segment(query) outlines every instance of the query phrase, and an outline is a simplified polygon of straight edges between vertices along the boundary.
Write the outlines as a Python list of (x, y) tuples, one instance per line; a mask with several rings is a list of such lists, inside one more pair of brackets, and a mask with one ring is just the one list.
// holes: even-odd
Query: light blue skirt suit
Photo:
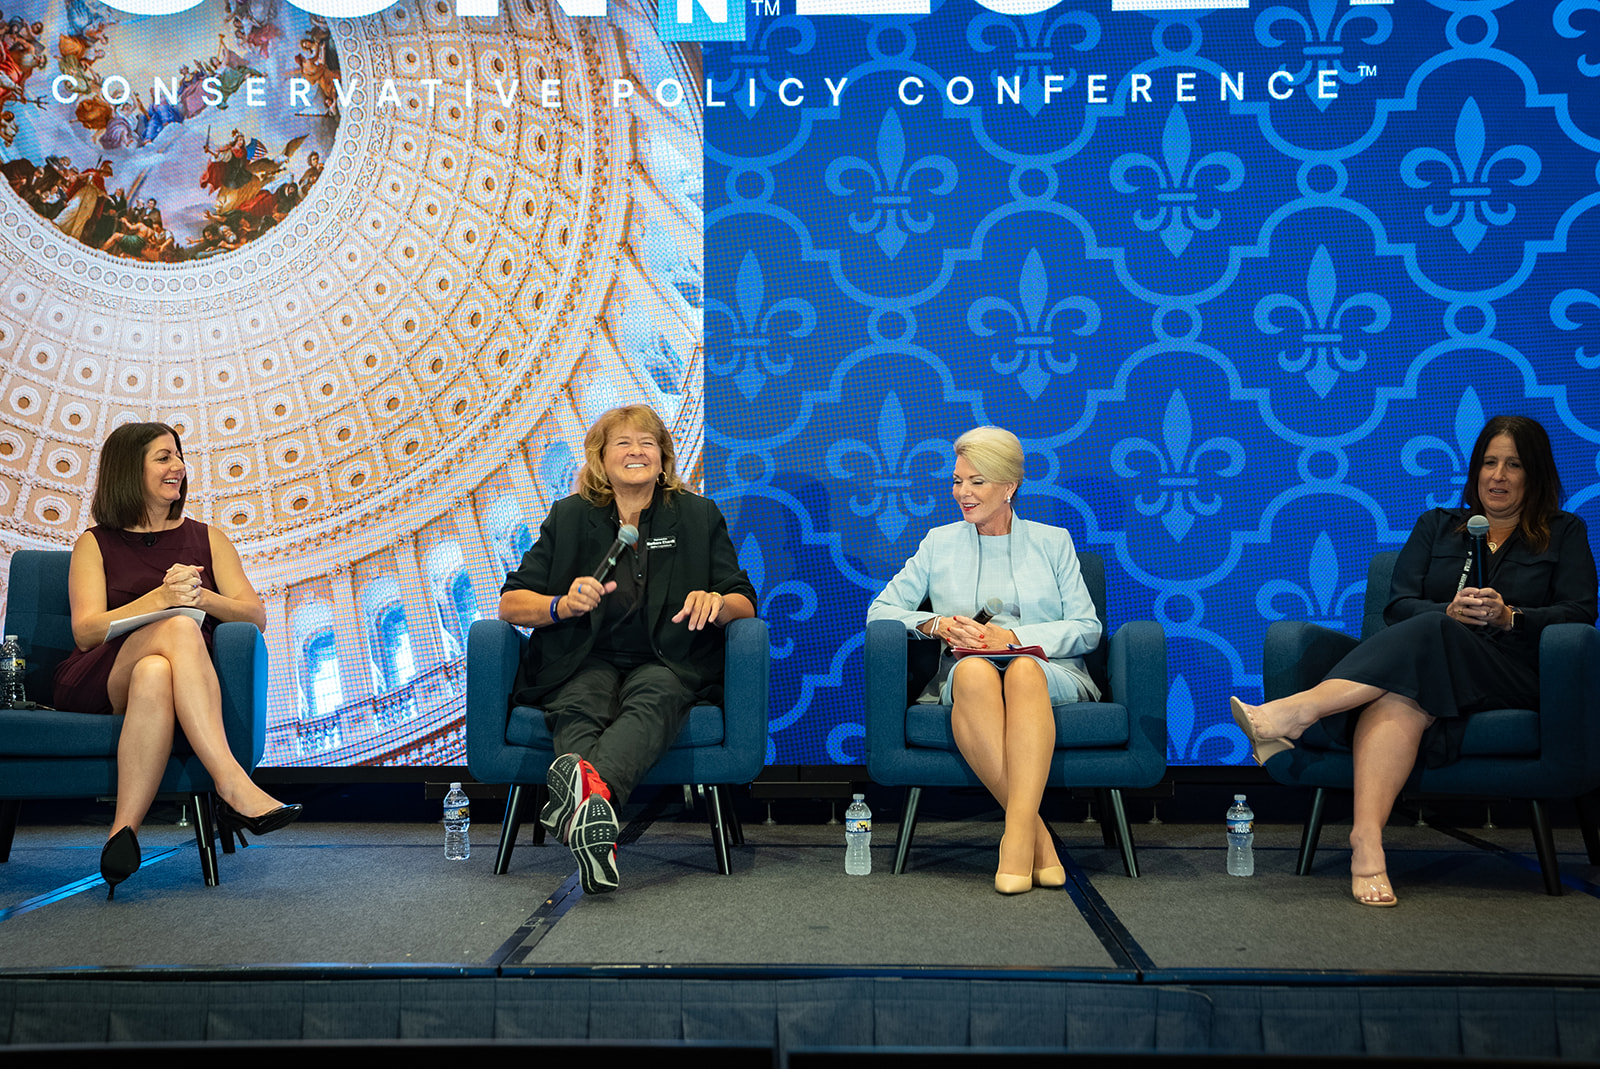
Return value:
[[(1045, 651), (1046, 659), (1033, 658), (1044, 668), (1052, 704), (1099, 699), (1099, 693), (1084, 666), (1083, 655), (1097, 647), (1103, 634), (1094, 604), (1084, 584), (1070, 534), (1066, 530), (1013, 517), (1009, 536), (980, 536), (974, 524), (961, 521), (929, 530), (915, 554), (870, 605), (867, 620), (895, 620), (903, 623), (913, 638), (925, 638), (915, 628), (934, 617), (958, 615), (973, 617), (989, 598), (979, 594), (980, 560), (987, 594), (997, 593), (1005, 609), (992, 622), (1015, 632), (1020, 646), (1037, 645)], [(956, 658), (941, 656), (938, 676), (920, 700), (950, 704), (949, 676)], [(932, 611), (918, 610), (925, 598), (932, 604)], [(1010, 583), (1004, 582), (1007, 561)]]

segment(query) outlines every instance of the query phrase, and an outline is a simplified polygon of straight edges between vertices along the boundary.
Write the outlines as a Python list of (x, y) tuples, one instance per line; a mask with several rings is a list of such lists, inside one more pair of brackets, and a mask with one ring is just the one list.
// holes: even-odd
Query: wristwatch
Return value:
[(1520, 619), (1523, 615), (1523, 611), (1519, 608), (1507, 605), (1511, 613), (1511, 622), (1506, 631), (1513, 631), (1517, 629)]

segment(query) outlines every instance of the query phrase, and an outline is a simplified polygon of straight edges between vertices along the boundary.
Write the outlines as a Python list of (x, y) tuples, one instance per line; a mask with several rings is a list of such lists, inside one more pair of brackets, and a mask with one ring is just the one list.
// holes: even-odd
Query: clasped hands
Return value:
[(201, 575), (204, 566), (178, 564), (174, 564), (165, 573), (161, 590), (164, 608), (183, 607), (199, 607), (204, 593)]
[(1501, 630), (1508, 630), (1512, 625), (1512, 613), (1497, 591), (1492, 588), (1464, 587), (1458, 591), (1446, 610), (1448, 616), (1465, 624), (1477, 627), (1491, 626)]
[[(586, 614), (598, 606), (604, 595), (613, 592), (617, 585), (614, 580), (602, 584), (595, 577), (583, 576), (575, 579), (560, 602), (563, 618)], [(716, 622), (721, 613), (725, 600), (723, 595), (714, 591), (695, 590), (688, 594), (682, 607), (671, 619), (675, 623), (687, 622), (688, 630), (696, 631)]]
[(1017, 642), (1016, 634), (991, 622), (981, 623), (970, 617), (958, 615), (939, 617), (935, 622), (934, 636), (951, 648), (982, 649), (1002, 649)]

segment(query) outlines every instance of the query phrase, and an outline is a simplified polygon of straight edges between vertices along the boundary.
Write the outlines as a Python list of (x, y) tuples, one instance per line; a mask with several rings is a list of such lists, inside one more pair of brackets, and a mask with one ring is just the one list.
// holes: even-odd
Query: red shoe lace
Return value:
[(584, 797), (597, 794), (611, 801), (611, 793), (607, 785), (594, 768), (587, 760), (580, 760), (580, 767), (584, 782)]

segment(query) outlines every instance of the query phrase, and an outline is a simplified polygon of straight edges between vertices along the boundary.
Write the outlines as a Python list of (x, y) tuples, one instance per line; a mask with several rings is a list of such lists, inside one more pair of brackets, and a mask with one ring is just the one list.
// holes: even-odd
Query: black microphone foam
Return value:
[(637, 543), (639, 536), (638, 528), (631, 524), (625, 524), (619, 529), (616, 539), (607, 551), (605, 556), (593, 573), (595, 578), (603, 584), (612, 572), (623, 549)]
[(1484, 540), (1490, 529), (1490, 524), (1486, 517), (1479, 515), (1473, 515), (1467, 520), (1466, 527), (1469, 536), (1475, 540), (1476, 546), (1475, 558), (1477, 575), (1477, 584), (1479, 588), (1483, 587), (1483, 556)]
[(1003, 603), (1000, 597), (991, 597), (973, 618), (979, 625), (986, 624), (1003, 610)]

